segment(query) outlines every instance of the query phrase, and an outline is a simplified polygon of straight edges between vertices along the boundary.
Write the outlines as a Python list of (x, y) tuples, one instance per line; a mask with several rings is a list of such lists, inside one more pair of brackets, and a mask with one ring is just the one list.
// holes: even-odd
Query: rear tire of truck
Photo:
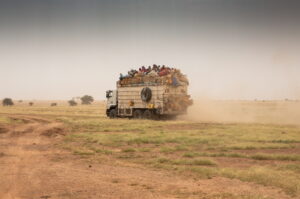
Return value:
[(134, 110), (133, 114), (133, 118), (136, 119), (142, 119), (142, 116), (143, 114), (141, 110)]
[(110, 110), (109, 114), (109, 118), (112, 119), (117, 117), (117, 110), (115, 109), (111, 109), (113, 110)]
[(177, 119), (177, 115), (168, 115), (166, 118), (166, 120), (176, 120)]
[(146, 110), (143, 115), (144, 120), (145, 119), (150, 119), (148, 120), (154, 119), (154, 113), (152, 111), (148, 110)]

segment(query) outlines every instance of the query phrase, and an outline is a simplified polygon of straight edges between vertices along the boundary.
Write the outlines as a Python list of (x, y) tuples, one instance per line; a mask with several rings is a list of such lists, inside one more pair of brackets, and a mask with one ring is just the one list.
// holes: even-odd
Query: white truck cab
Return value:
[(106, 91), (106, 96), (107, 100), (106, 107), (107, 110), (113, 109), (117, 107), (117, 91), (115, 90), (110, 90)]

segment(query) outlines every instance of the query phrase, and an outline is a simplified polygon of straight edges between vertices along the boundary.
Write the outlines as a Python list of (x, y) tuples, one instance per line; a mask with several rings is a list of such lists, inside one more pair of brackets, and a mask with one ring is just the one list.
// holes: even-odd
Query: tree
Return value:
[(33, 102), (29, 102), (29, 106), (33, 106), (35, 104)]
[(77, 102), (74, 100), (69, 100), (68, 102), (70, 106), (77, 106)]
[(5, 106), (13, 106), (14, 104), (11, 98), (7, 98), (3, 99), (2, 103), (4, 107)]
[(92, 96), (86, 95), (82, 97), (81, 98), (81, 102), (83, 105), (87, 105), (91, 104), (94, 100)]

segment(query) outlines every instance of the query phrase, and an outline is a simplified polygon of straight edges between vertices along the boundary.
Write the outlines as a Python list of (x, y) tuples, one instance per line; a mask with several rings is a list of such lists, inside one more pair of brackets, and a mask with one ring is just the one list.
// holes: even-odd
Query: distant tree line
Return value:
[[(82, 97), (76, 99), (80, 99), (82, 105), (89, 105), (93, 103), (94, 102), (94, 98), (92, 96), (88, 95), (85, 95)], [(71, 106), (77, 106), (78, 104), (79, 103), (74, 100), (77, 98), (73, 98), (73, 99), (68, 101), (68, 104)]]
[(72, 99), (73, 100), (69, 100), (68, 102), (70, 106), (77, 106), (77, 102), (76, 101)]
[(81, 104), (86, 105), (90, 105), (93, 101), (94, 103), (94, 98), (93, 97), (88, 95), (83, 95), (85, 96), (81, 97)]
[[(94, 102), (94, 98), (92, 96), (88, 95), (85, 95), (81, 97), (76, 98), (80, 100), (82, 105), (89, 105), (93, 103)], [(2, 105), (5, 106), (13, 106), (14, 104), (13, 100), (10, 98), (4, 98), (2, 101)], [(68, 104), (71, 106), (76, 106), (78, 105), (78, 101), (77, 103), (74, 97), (73, 99), (68, 101)], [(54, 102), (49, 105), (52, 107), (59, 105), (55, 102)], [(34, 104), (33, 102), (29, 102), (28, 104), (29, 106), (33, 106)], [(23, 100), (19, 100), (16, 102), (20, 103), (23, 103)]]

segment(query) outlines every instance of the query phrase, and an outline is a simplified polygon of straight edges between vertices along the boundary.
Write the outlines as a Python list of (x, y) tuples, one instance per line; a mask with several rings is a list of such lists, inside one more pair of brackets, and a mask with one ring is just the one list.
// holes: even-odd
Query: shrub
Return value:
[(83, 105), (87, 105), (91, 104), (94, 100), (92, 96), (86, 95), (82, 97), (81, 98), (81, 102)]
[(29, 102), (29, 106), (33, 106), (35, 104), (33, 102)]
[(14, 104), (11, 98), (7, 98), (3, 99), (2, 103), (4, 107), (5, 106), (13, 106)]
[(50, 107), (51, 106), (57, 106), (57, 103), (51, 103)]
[(69, 100), (68, 102), (70, 106), (77, 106), (77, 102), (73, 100)]

